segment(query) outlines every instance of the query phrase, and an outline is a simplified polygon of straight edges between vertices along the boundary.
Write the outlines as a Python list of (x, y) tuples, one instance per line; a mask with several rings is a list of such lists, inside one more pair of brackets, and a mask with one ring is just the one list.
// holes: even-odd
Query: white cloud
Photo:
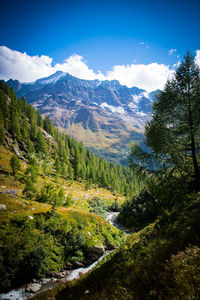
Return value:
[(59, 64), (59, 63), (55, 65), (55, 69), (58, 70), (65, 72), (67, 72), (74, 76), (82, 79), (86, 79), (90, 80), (97, 79), (101, 80), (105, 79), (104, 75), (99, 71), (100, 72), (96, 73), (91, 69), (89, 69), (84, 60), (82, 56), (75, 54), (66, 59), (65, 59), (63, 64)]
[(176, 54), (174, 53), (178, 50), (174, 49), (170, 49), (168, 52), (169, 56), (170, 55)]
[[(179, 65), (177, 64), (171, 68), (164, 64), (159, 64), (156, 62), (149, 64), (136, 64), (136, 62), (126, 65), (118, 65), (109, 70), (104, 74), (100, 72), (96, 72), (88, 67), (86, 62), (82, 56), (76, 54), (69, 57), (62, 63), (53, 64), (53, 59), (46, 55), (36, 56), (31, 56), (26, 53), (22, 53), (18, 51), (12, 50), (4, 46), (0, 46), (0, 79), (8, 80), (9, 78), (17, 79), (22, 82), (30, 82), (43, 77), (49, 76), (59, 70), (67, 72), (76, 77), (83, 79), (87, 79), (91, 80), (96, 79), (103, 80), (107, 79), (110, 80), (114, 79), (119, 80), (120, 83), (130, 87), (136, 86), (150, 92), (157, 89), (163, 89), (166, 82), (174, 73), (174, 69)], [(200, 67), (200, 50), (197, 50), (195, 60)], [(170, 50), (176, 50), (175, 48)]]
[(77, 55), (73, 55), (66, 59), (63, 64), (57, 64), (53, 67), (53, 59), (48, 56), (44, 55), (38, 56), (31, 56), (26, 53), (22, 53), (18, 51), (12, 50), (4, 46), (0, 46), (0, 78), (6, 80), (11, 79), (17, 79), (22, 82), (30, 82), (43, 77), (49, 76), (59, 70), (70, 73), (70, 74), (79, 78), (86, 79), (96, 79), (103, 80), (104, 78), (103, 74), (100, 71), (96, 74), (93, 70), (89, 69), (81, 56)]
[(43, 77), (51, 75), (54, 71), (52, 64), (52, 58), (44, 55), (40, 56), (30, 56), (25, 53), (17, 52), (19, 51), (12, 50), (4, 46), (0, 46), (0, 78), (7, 80), (11, 78), (16, 79), (20, 81), (27, 82), (33, 81), (39, 78), (39, 77)]
[(120, 65), (113, 67), (113, 70), (107, 72), (107, 79), (112, 80), (110, 79), (115, 79), (119, 80), (120, 83), (129, 86), (127, 87), (131, 87), (135, 86), (144, 89), (148, 92), (150, 92), (157, 89), (163, 89), (164, 86), (169, 76), (173, 73), (174, 73), (174, 70), (163, 64), (153, 63), (146, 65), (142, 64)]
[(196, 54), (195, 59), (196, 64), (200, 67), (200, 50), (196, 50)]

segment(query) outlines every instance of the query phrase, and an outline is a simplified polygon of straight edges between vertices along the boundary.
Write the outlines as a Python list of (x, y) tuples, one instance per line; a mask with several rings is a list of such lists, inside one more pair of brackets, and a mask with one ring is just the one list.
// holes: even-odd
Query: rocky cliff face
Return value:
[(46, 78), (42, 78), (32, 83), (21, 83), (18, 81), (9, 80), (8, 84), (13, 87), (18, 97), (25, 96), (28, 103), (30, 103), (41, 112), (43, 116), (47, 116), (51, 118), (56, 126), (60, 126), (91, 149), (103, 150), (114, 153), (123, 153), (123, 147), (126, 151), (131, 139), (141, 139), (145, 123), (151, 118), (151, 112), (152, 102), (155, 96), (155, 92), (149, 93), (136, 87), (130, 88), (122, 85), (117, 81), (82, 80), (72, 76), (70, 74), (59, 71), (54, 74)]

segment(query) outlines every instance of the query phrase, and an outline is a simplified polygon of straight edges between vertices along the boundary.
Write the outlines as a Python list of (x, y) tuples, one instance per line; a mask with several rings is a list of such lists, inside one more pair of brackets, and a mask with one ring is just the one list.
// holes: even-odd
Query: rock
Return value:
[(89, 264), (90, 264), (99, 259), (104, 253), (105, 252), (103, 247), (101, 246), (93, 246), (93, 247), (86, 250), (86, 258), (89, 262)]
[(54, 271), (52, 271), (47, 275), (52, 278), (52, 277), (56, 277), (56, 274), (58, 274)]
[(0, 210), (6, 210), (7, 209), (6, 205), (2, 204), (0, 204)]
[(92, 247), (87, 249), (86, 252), (88, 256), (92, 255), (93, 257), (93, 255), (99, 257), (103, 255), (104, 253), (104, 248), (101, 246), (94, 246)]
[(28, 284), (28, 285), (25, 290), (27, 291), (25, 292), (30, 292), (34, 293), (38, 292), (41, 288), (41, 284), (39, 283), (32, 283)]
[(58, 279), (62, 279), (66, 277), (67, 273), (68, 272), (62, 271), (64, 272), (57, 273), (56, 279), (57, 278)]
[(18, 143), (14, 144), (12, 146), (15, 153), (18, 157), (18, 158), (23, 159), (25, 158), (21, 155), (21, 153)]
[(68, 272), (63, 271), (63, 272), (58, 273), (54, 271), (53, 271), (49, 273), (49, 276), (54, 278), (57, 279), (61, 279), (66, 277), (67, 273)]
[(72, 270), (73, 268), (73, 264), (69, 263), (68, 263), (64, 266), (63, 270)]
[(49, 134), (43, 129), (39, 127), (38, 129), (42, 132), (44, 136), (47, 141), (50, 139), (53, 144), (56, 144), (56, 142), (53, 137)]
[(40, 281), (41, 284), (43, 285), (48, 283), (51, 279), (49, 278), (42, 278)]
[(60, 278), (62, 279), (58, 279), (57, 282), (58, 284), (63, 283), (64, 283), (68, 280), (65, 278)]
[(5, 189), (4, 188), (3, 193), (13, 195), (11, 196), (17, 197), (18, 190), (16, 189)]
[(73, 261), (73, 267), (76, 268), (82, 268), (85, 266), (83, 264), (77, 261)]

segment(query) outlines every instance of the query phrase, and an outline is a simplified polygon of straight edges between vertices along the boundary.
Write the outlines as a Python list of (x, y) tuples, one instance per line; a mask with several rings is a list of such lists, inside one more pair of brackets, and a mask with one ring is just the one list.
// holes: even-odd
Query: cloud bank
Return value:
[[(59, 70), (70, 74), (81, 79), (85, 79), (92, 80), (96, 79), (103, 80), (110, 80), (114, 79), (119, 80), (120, 83), (130, 87), (135, 86), (144, 89), (148, 92), (158, 89), (163, 89), (164, 86), (168, 78), (174, 73), (174, 69), (170, 69), (170, 67), (163, 64), (159, 64), (155, 62), (147, 65), (141, 64), (118, 65), (109, 70), (104, 75), (101, 71), (96, 72), (88, 67), (86, 62), (82, 56), (76, 54), (69, 57), (62, 62), (64, 63), (58, 63), (54, 65), (53, 60), (51, 57), (45, 55), (37, 56), (31, 56), (24, 52), (24, 53), (10, 49), (5, 46), (0, 46), (0, 79), (8, 80), (9, 78), (16, 79), (22, 82), (31, 82), (43, 77), (49, 76)], [(196, 50), (196, 62), (200, 65), (200, 50)]]

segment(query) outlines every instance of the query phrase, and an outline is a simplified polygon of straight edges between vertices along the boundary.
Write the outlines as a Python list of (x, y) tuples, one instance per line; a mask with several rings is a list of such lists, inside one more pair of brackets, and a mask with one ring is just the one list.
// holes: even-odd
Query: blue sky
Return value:
[[(131, 1), (127, 0), (103, 1), (73, 0), (69, 1), (55, 0), (16, 1), (1, 1), (0, 36), (0, 45), (22, 53), (26, 52), (30, 57), (45, 55), (52, 59), (51, 66), (64, 63), (62, 62), (75, 54), (80, 56), (87, 66), (96, 73), (100, 71), (104, 74), (116, 66), (139, 64), (147, 65), (152, 63), (163, 64), (171, 68), (183, 57), (187, 50), (194, 52), (200, 49), (200, 39), (199, 35), (200, 21), (199, 15), (200, 7), (200, 1), (194, 0), (187, 1), (171, 0), (165, 1), (149, 0)], [(5, 62), (1, 62), (0, 55), (0, 67), (5, 69), (12, 65), (5, 66)], [(172, 49), (177, 49), (170, 54), (168, 53)], [(1, 77), (7, 77), (1, 72)], [(12, 75), (17, 78), (17, 74)]]

